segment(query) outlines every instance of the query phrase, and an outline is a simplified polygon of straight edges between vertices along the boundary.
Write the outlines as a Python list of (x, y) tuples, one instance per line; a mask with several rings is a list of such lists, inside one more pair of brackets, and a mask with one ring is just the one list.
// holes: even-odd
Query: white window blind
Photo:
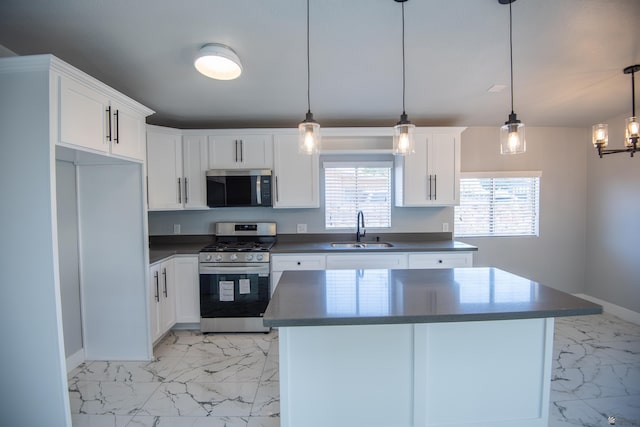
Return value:
[(461, 177), (460, 184), (460, 205), (455, 207), (455, 236), (461, 237), (494, 236), (539, 236), (539, 202), (540, 172), (521, 172), (519, 173), (496, 173), (466, 174)]
[(325, 191), (325, 228), (354, 228), (356, 224), (356, 215), (359, 210), (363, 210), (366, 228), (387, 228), (391, 226), (390, 214), (391, 210), (391, 162), (372, 162), (360, 163), (338, 162), (324, 162)]

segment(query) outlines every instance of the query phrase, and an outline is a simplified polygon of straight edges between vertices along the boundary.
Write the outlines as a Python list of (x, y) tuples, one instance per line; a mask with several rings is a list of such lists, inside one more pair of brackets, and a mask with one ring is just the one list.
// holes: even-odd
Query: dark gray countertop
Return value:
[[(379, 233), (366, 236), (362, 241), (369, 242), (376, 242), (376, 236), (380, 241), (390, 243), (394, 246), (386, 248), (360, 248), (356, 249), (334, 248), (330, 246), (331, 242), (345, 242), (354, 240), (354, 234), (325, 233), (327, 234), (279, 234), (277, 244), (270, 250), (272, 254), (301, 253), (353, 253), (388, 252), (435, 252), (458, 251), (477, 251), (477, 247), (460, 242), (451, 239), (451, 233)], [(216, 237), (211, 235), (169, 235), (165, 236), (150, 236), (150, 263), (152, 264), (174, 255), (186, 254), (187, 255), (196, 254), (205, 246), (213, 242)]]
[[(379, 252), (435, 252), (458, 251), (477, 251), (477, 247), (460, 242), (452, 240), (414, 241), (401, 241), (388, 239), (380, 240), (391, 244), (391, 247), (379, 248), (363, 248), (353, 249), (335, 248), (331, 247), (331, 242), (344, 242), (344, 240), (330, 239), (322, 242), (307, 242), (303, 241), (297, 242), (279, 242), (272, 248), (271, 253), (275, 254), (294, 253), (356, 253)], [(376, 242), (374, 241), (368, 240), (368, 242)]]
[(275, 292), (264, 315), (264, 325), (273, 327), (428, 323), (559, 317), (602, 313), (602, 307), (598, 305), (505, 271), (494, 268), (458, 268), (454, 269), (413, 270), (338, 270), (316, 271), (287, 271), (283, 273)]

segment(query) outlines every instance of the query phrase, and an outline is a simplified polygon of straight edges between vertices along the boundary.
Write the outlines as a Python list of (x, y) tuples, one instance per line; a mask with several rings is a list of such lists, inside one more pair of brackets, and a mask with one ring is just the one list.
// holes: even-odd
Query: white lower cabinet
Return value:
[(471, 252), (446, 252), (432, 253), (408, 253), (408, 269), (423, 269), (446, 268), (471, 267), (473, 261)]
[(290, 254), (286, 255), (272, 255), (271, 260), (271, 293), (272, 295), (283, 272), (289, 270), (324, 270), (326, 263), (324, 254), (297, 254), (293, 255)]
[(174, 257), (174, 261), (176, 305), (176, 323), (195, 323), (200, 322), (199, 289), (198, 255), (188, 256), (180, 255)]
[(176, 307), (175, 300), (176, 296), (175, 287), (174, 264), (173, 259), (161, 261), (150, 266), (150, 272), (149, 276), (150, 280), (150, 318), (152, 342), (155, 342), (173, 327), (176, 321)]
[(424, 252), (348, 253), (332, 253), (274, 254), (271, 258), (271, 293), (272, 295), (284, 271), (291, 270), (360, 269), (418, 269), (441, 268), (473, 267), (473, 257), (472, 252), (462, 251), (447, 251), (445, 252)]

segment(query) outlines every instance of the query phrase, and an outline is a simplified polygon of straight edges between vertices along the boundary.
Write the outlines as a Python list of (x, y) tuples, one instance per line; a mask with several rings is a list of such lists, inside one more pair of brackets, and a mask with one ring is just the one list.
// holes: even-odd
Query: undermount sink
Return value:
[(386, 248), (393, 247), (393, 245), (389, 243), (385, 242), (334, 242), (329, 245), (333, 248), (342, 249), (357, 249)]

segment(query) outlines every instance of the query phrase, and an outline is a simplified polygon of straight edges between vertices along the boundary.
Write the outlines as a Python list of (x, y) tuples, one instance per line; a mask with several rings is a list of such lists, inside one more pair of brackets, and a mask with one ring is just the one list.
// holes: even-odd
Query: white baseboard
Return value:
[(579, 293), (574, 295), (576, 296), (603, 306), (603, 311), (607, 313), (611, 314), (624, 320), (640, 325), (640, 313), (622, 307), (594, 297), (590, 296), (586, 294)]
[(66, 360), (67, 374), (84, 362), (85, 362), (85, 357), (84, 350), (82, 347), (80, 350), (66, 358)]

